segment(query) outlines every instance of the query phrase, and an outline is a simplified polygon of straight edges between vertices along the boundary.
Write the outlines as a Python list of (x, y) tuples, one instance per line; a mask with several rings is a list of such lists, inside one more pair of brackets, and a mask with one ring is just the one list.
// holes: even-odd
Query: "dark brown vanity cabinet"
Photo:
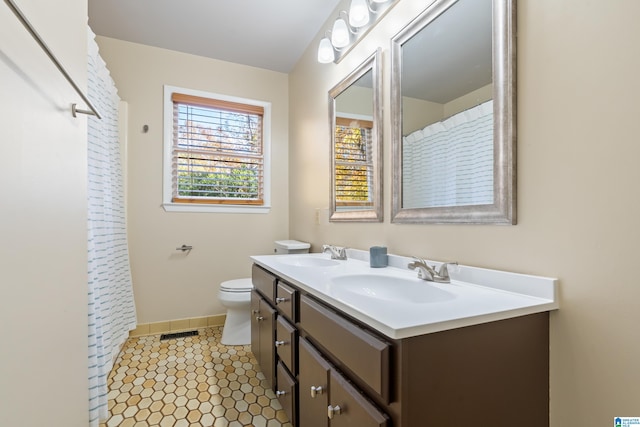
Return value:
[(263, 373), (276, 394), (291, 423), (296, 425), (298, 403), (297, 378), (297, 339), (298, 335), (295, 323), (297, 308), (297, 290), (290, 286), (280, 281), (270, 273), (254, 265), (253, 270), (254, 291), (252, 293), (252, 308), (251, 343), (252, 351)]
[(543, 312), (399, 339), (388, 338), (356, 319), (254, 264), (254, 295), (252, 310), (257, 310), (252, 328), (252, 349), (262, 370), (274, 389), (292, 424), (297, 427), (433, 427), (446, 425), (459, 426), (466, 425), (500, 427), (549, 427), (549, 312)]

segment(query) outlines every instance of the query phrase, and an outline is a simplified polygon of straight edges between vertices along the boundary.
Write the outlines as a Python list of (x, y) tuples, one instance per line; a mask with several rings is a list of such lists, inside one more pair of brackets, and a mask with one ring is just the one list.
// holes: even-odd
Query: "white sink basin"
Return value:
[(399, 277), (366, 274), (346, 275), (331, 279), (333, 285), (330, 294), (347, 302), (357, 301), (363, 298), (369, 298), (381, 301), (421, 304), (441, 302), (455, 298), (453, 293), (435, 287), (433, 283), (419, 279), (410, 279)]
[(328, 267), (340, 265), (338, 261), (329, 259), (312, 257), (306, 256), (282, 255), (277, 261), (284, 264), (301, 267)]

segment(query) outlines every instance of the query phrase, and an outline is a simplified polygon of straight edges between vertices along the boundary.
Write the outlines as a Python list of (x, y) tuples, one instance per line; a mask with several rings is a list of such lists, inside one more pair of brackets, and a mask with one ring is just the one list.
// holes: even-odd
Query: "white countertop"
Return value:
[[(417, 273), (405, 267), (412, 259), (390, 255), (388, 268), (370, 268), (368, 261), (368, 251), (349, 250), (349, 259), (330, 266), (303, 266), (293, 264), (281, 257), (294, 257), (330, 259), (329, 254), (280, 255), (252, 256), (253, 261), (278, 276), (332, 306), (363, 322), (383, 334), (393, 339), (398, 339), (558, 309), (557, 279), (464, 266), (450, 268), (451, 283), (436, 283), (417, 279)], [(398, 279), (397, 286), (393, 283), (389, 290), (390, 299), (354, 295), (343, 291), (334, 279), (348, 275), (387, 276)], [(436, 288), (424, 290), (439, 297), (421, 303), (420, 298), (403, 298), (403, 284), (407, 288), (417, 289), (416, 285)]]

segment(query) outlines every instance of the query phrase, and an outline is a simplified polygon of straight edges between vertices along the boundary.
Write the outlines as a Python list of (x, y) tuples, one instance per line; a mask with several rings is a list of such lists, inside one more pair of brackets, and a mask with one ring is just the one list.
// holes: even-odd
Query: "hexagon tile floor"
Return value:
[(236, 427), (243, 426), (266, 427), (291, 427), (287, 417), (258, 367), (249, 346), (226, 346), (219, 344), (222, 327), (197, 329), (200, 335), (196, 336), (160, 341), (160, 335), (130, 338), (125, 344), (109, 377), (109, 419), (99, 427), (209, 427)]

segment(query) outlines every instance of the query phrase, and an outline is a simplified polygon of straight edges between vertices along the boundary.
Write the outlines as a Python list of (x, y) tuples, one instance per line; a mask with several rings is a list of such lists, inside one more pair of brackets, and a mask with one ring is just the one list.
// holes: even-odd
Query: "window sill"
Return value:
[(162, 206), (166, 212), (183, 212), (206, 213), (232, 213), (255, 214), (266, 214), (270, 212), (270, 206), (230, 205), (197, 204), (183, 203), (163, 203)]

